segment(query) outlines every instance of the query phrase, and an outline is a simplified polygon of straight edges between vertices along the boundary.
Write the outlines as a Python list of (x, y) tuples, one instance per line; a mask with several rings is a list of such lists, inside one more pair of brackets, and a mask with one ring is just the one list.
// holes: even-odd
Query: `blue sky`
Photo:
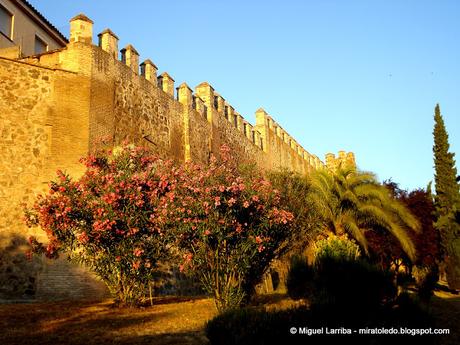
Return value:
[(68, 37), (68, 19), (82, 11), (95, 22), (94, 37), (108, 26), (120, 37), (120, 48), (130, 43), (140, 52), (141, 60), (149, 58), (159, 67), (159, 72), (167, 71), (179, 84), (185, 80), (192, 88), (205, 79), (252, 124), (255, 110), (262, 107), (306, 149), (324, 159), (324, 153), (342, 150), (355, 152), (360, 169), (376, 172), (380, 180), (391, 178), (405, 188), (424, 187), (433, 178), (432, 135), (434, 106), (439, 101), (449, 135), (452, 153), (460, 154), (460, 1), (427, 0), (374, 0), (258, 1), (239, 0), (225, 1), (183, 0), (129, 1), (89, 0), (73, 1), (51, 0), (28, 0)]

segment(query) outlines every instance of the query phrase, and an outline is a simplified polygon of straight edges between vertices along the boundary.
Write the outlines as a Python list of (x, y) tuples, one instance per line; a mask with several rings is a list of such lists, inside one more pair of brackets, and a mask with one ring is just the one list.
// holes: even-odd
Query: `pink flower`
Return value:
[(84, 244), (88, 243), (89, 239), (89, 238), (86, 232), (83, 232), (79, 235), (78, 240), (83, 244)]
[(144, 250), (140, 248), (135, 248), (133, 252), (133, 253), (136, 257), (140, 257), (144, 252)]
[(238, 223), (235, 230), (236, 232), (236, 233), (240, 234), (242, 231), (242, 225)]
[(47, 253), (52, 254), (54, 253), (55, 249), (54, 245), (52, 244), (48, 244), (46, 248)]
[(246, 201), (243, 203), (243, 207), (246, 208), (248, 208), (250, 204), (248, 203), (250, 202)]
[(140, 266), (141, 262), (142, 261), (138, 260), (134, 262), (133, 263), (132, 265), (133, 269), (138, 270)]
[(61, 182), (65, 182), (67, 178), (66, 177), (64, 173), (63, 174), (62, 170), (57, 170), (56, 174), (57, 174), (59, 179), (60, 179)]
[(186, 253), (188, 254), (184, 254), (183, 258), (184, 258), (186, 263), (192, 262), (191, 261), (193, 257), (193, 254), (191, 253)]
[(138, 228), (131, 228), (130, 230), (129, 228), (128, 235), (132, 235), (131, 236), (136, 234), (140, 231), (139, 230)]

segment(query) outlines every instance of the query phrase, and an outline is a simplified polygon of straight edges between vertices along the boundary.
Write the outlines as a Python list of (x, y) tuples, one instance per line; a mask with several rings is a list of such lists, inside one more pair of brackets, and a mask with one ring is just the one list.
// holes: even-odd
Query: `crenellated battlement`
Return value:
[(337, 157), (332, 153), (327, 153), (326, 156), (326, 165), (328, 169), (332, 171), (336, 171), (338, 168), (355, 167), (356, 165), (354, 153), (352, 152), (339, 151)]
[(263, 141), (268, 148), (270, 137), (276, 137), (280, 145), (289, 150), (301, 159), (305, 161), (305, 164), (309, 165), (309, 169), (318, 169), (323, 167), (326, 165), (316, 156), (311, 154), (300, 145), (294, 138), (290, 136), (288, 132), (273, 119), (263, 108), (259, 108), (256, 112), (256, 126), (259, 130)]
[[(207, 82), (203, 82), (195, 87), (195, 92), (183, 82), (180, 87), (174, 88), (174, 80), (166, 71), (157, 77), (158, 67), (148, 58), (139, 65), (139, 59), (140, 55), (131, 44), (120, 50), (121, 56), (118, 60), (118, 37), (111, 29), (106, 29), (97, 35), (99, 39), (98, 47), (110, 54), (114, 59), (127, 66), (137, 75), (144, 78), (157, 86), (172, 98), (184, 105), (189, 109), (193, 109), (199, 114), (206, 113), (207, 120), (212, 124), (216, 125), (218, 117), (222, 117), (235, 129), (242, 133), (248, 141), (263, 151), (267, 152), (269, 145), (266, 141), (266, 135), (261, 127), (266, 127), (285, 143), (285, 149), (289, 149), (314, 168), (323, 167), (324, 163), (315, 156), (312, 162), (311, 154), (307, 151), (293, 138), (269, 115), (263, 110), (264, 118), (257, 118), (256, 112), (256, 125), (253, 125), (240, 114)], [(71, 37), (76, 37), (74, 41), (88, 44), (92, 43), (89, 36), (92, 31), (93, 22), (85, 15), (81, 14), (71, 19)], [(85, 31), (81, 33), (80, 26), (84, 21)]]
[[(307, 174), (316, 169), (328, 168), (334, 170), (341, 164), (355, 164), (354, 153), (341, 151), (337, 155), (327, 154), (325, 164), (315, 155), (308, 151), (261, 107), (255, 113), (255, 125), (251, 123), (234, 108), (228, 100), (207, 82), (203, 82), (193, 88), (183, 82), (176, 87), (174, 78), (167, 71), (160, 71), (151, 58), (141, 56), (133, 43), (119, 49), (119, 37), (109, 28), (97, 34), (97, 44), (93, 43), (93, 21), (82, 13), (70, 19), (70, 41), (65, 47), (34, 56), (21, 57), (18, 49), (0, 50), (0, 79), (6, 87), (0, 89), (0, 121), (4, 126), (0, 142), (0, 152), (7, 153), (1, 162), (0, 187), (0, 230), (35, 235), (34, 230), (27, 230), (17, 220), (21, 218), (22, 202), (30, 203), (47, 186), (43, 182), (54, 179), (56, 169), (63, 169), (72, 177), (80, 176), (84, 170), (78, 159), (101, 145), (101, 138), (109, 145), (117, 145), (126, 140), (137, 145), (146, 146), (159, 155), (177, 162), (192, 161), (207, 164), (212, 154), (218, 155), (222, 144), (228, 145), (238, 162), (254, 164), (260, 172), (281, 169)], [(51, 294), (73, 294), (70, 288), (53, 289)]]
[(347, 154), (340, 152), (338, 158), (330, 154), (326, 155), (326, 164), (315, 155), (308, 151), (261, 107), (255, 113), (255, 125), (240, 114), (212, 85), (205, 81), (193, 88), (183, 82), (175, 88), (175, 79), (167, 72), (158, 73), (159, 69), (148, 57), (141, 62), (141, 55), (131, 43), (119, 50), (119, 37), (108, 27), (98, 34), (97, 44), (93, 43), (93, 21), (83, 14), (79, 14), (70, 20), (70, 40), (65, 48), (52, 52), (21, 59), (29, 63), (71, 71), (87, 78), (89, 86), (88, 95), (90, 102), (87, 106), (90, 120), (90, 143), (95, 142), (97, 137), (105, 135), (113, 138), (114, 142), (126, 139), (151, 145), (159, 152), (180, 159), (196, 159), (204, 161), (224, 143), (228, 143), (247, 160), (256, 163), (264, 169), (287, 168), (304, 174), (314, 169), (335, 167), (342, 161), (355, 164), (353, 153)]

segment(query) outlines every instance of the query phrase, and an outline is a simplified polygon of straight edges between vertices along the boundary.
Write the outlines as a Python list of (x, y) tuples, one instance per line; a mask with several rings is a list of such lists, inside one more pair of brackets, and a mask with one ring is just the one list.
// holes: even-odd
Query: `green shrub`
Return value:
[(191, 273), (201, 282), (205, 291), (214, 298), (216, 306), (219, 312), (241, 306), (249, 301), (254, 294), (256, 285), (261, 282), (264, 275), (268, 270), (272, 261), (279, 256), (285, 242), (289, 241), (292, 230), (290, 225), (294, 215), (281, 206), (279, 192), (273, 188), (269, 182), (258, 175), (243, 175), (236, 165), (237, 160), (231, 155), (229, 146), (222, 146), (219, 159), (213, 157), (207, 166), (200, 166), (193, 164), (186, 165), (181, 173), (176, 175), (174, 201), (169, 201), (169, 212), (165, 218), (169, 225), (177, 231), (177, 247), (181, 252), (183, 259), (180, 269)]
[(293, 256), (287, 279), (288, 294), (292, 299), (309, 298), (311, 303), (328, 309), (332, 308), (337, 312), (341, 311), (354, 310), (361, 312), (365, 310), (369, 311), (377, 309), (386, 302), (393, 300), (397, 291), (393, 281), (393, 275), (359, 257), (359, 251), (356, 244), (346, 239), (335, 237), (326, 240), (318, 241), (314, 264), (310, 267), (305, 258), (300, 256)]
[(244, 308), (227, 311), (219, 315), (207, 323), (205, 330), (208, 338), (212, 344), (224, 345), (283, 344), (293, 344), (300, 343), (305, 340), (303, 336), (298, 337), (290, 334), (289, 329), (295, 325), (302, 326), (308, 321), (313, 319), (309, 310), (305, 308), (299, 308), (280, 311), (266, 311), (265, 309), (249, 308)]
[(433, 266), (429, 267), (425, 266), (415, 266), (412, 271), (412, 274), (415, 280), (418, 290), (418, 295), (420, 299), (424, 301), (428, 301), (431, 297), (433, 295), (433, 291), (435, 287), (439, 277), (439, 272), (437, 266)]
[(348, 312), (348, 310), (362, 311), (365, 310), (370, 311), (379, 308), (384, 302), (392, 300), (396, 294), (396, 288), (393, 283), (392, 276), (389, 272), (384, 271), (362, 259), (354, 260), (343, 260), (333, 256), (323, 256), (315, 261), (314, 268), (313, 298), (312, 303), (332, 307), (338, 311)]
[(361, 254), (359, 247), (355, 242), (349, 239), (345, 236), (340, 236), (330, 235), (325, 239), (320, 240), (315, 243), (316, 248), (315, 255), (315, 260), (321, 259), (323, 257), (329, 257), (334, 258), (338, 260), (355, 260), (359, 258)]
[(408, 286), (413, 284), (414, 282), (414, 280), (411, 274), (406, 272), (407, 271), (398, 271), (396, 274), (396, 285), (403, 288), (403, 289), (407, 289)]
[(280, 344), (284, 345), (291, 344), (317, 344), (338, 343), (342, 342), (356, 344), (368, 344), (381, 345), (400, 341), (406, 344), (433, 344), (437, 339), (433, 336), (423, 336), (423, 338), (410, 336), (385, 335), (361, 335), (353, 333), (349, 335), (312, 335), (298, 334), (292, 335), (289, 330), (293, 327), (307, 327), (311, 329), (323, 328), (324, 334), (326, 326), (330, 329), (343, 327), (355, 330), (366, 328), (393, 328), (406, 327), (412, 329), (433, 327), (433, 320), (425, 309), (421, 308), (417, 302), (408, 295), (402, 295), (395, 304), (380, 308), (373, 313), (365, 317), (357, 314), (351, 309), (347, 315), (338, 315), (325, 308), (314, 308), (310, 310), (304, 307), (285, 310), (276, 310), (268, 311), (264, 309), (248, 308), (232, 310), (222, 313), (207, 323), (205, 330), (211, 345), (253, 345)]
[(343, 237), (332, 236), (327, 239), (316, 242), (315, 260), (312, 266), (308, 265), (306, 259), (298, 256), (292, 258), (287, 280), (288, 294), (292, 299), (309, 298), (311, 303), (319, 305), (323, 308), (333, 307), (336, 311), (356, 310), (372, 310), (377, 308), (387, 301), (391, 301), (396, 296), (396, 290), (391, 273), (383, 270), (361, 258), (358, 246), (350, 240)]
[(292, 299), (297, 300), (302, 298), (306, 298), (310, 296), (312, 292), (313, 269), (309, 266), (305, 257), (298, 255), (292, 256), (286, 282), (286, 285), (288, 294)]

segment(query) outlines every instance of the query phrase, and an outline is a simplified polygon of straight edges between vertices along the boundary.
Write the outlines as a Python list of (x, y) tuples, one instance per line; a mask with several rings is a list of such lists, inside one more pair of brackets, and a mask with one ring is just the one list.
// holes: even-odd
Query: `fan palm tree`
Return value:
[(409, 236), (408, 231), (418, 231), (420, 227), (416, 219), (405, 206), (392, 197), (388, 189), (378, 183), (372, 173), (360, 172), (350, 167), (340, 167), (333, 173), (324, 169), (316, 171), (311, 177), (311, 190), (309, 194), (309, 201), (321, 220), (321, 226), (324, 231), (338, 235), (347, 234), (356, 240), (368, 255), (368, 247), (365, 232), (378, 230), (388, 232), (394, 236), (410, 259), (414, 260), (416, 255), (414, 245)]

